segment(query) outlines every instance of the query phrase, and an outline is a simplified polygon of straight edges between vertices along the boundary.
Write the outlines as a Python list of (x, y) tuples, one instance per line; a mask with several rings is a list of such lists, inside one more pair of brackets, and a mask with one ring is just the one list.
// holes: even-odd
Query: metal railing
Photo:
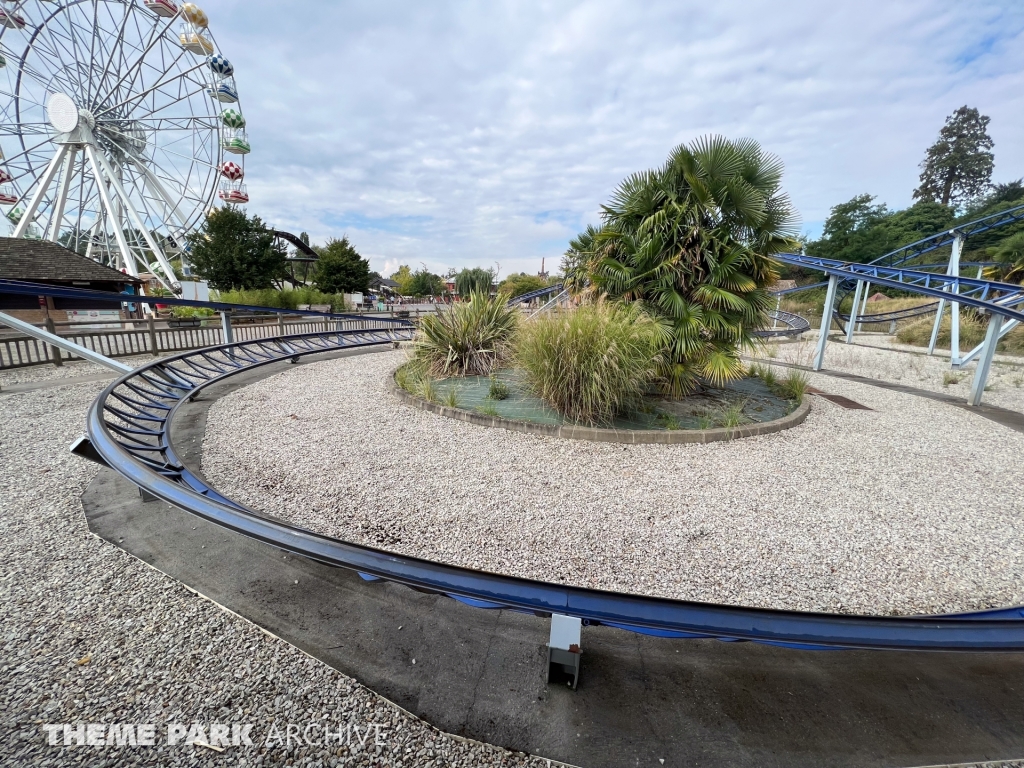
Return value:
[[(194, 325), (189, 319), (96, 321), (88, 324), (116, 326), (116, 329), (82, 328), (82, 322), (53, 322), (37, 325), (91, 350), (111, 358), (150, 354), (155, 356), (216, 345), (223, 341), (223, 330), (220, 317), (196, 318)], [(393, 323), (367, 315), (359, 319), (300, 318), (286, 320), (283, 316), (249, 315), (230, 318), (232, 335), (235, 341), (247, 341), (285, 335), (339, 331), (393, 328)], [(80, 359), (66, 352), (62, 352), (39, 340), (22, 334), (0, 334), (0, 370), (12, 369), (49, 363), (60, 365), (63, 361)], [(265, 321), (275, 316), (273, 323)]]

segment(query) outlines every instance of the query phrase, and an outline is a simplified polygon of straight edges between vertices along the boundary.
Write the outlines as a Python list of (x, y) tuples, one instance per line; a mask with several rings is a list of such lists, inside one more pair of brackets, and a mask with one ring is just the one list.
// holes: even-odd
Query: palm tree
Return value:
[(675, 148), (662, 168), (634, 174), (623, 180), (602, 212), (603, 226), (589, 228), (570, 243), (563, 265), (569, 290), (583, 298), (604, 296), (622, 302), (637, 303), (667, 327), (671, 340), (661, 372), (665, 389), (676, 397), (694, 391), (703, 380), (717, 386), (745, 374), (739, 352), (758, 343), (752, 332), (761, 326), (773, 302), (767, 289), (779, 276), (772, 255), (793, 247), (798, 221), (789, 199), (780, 189), (783, 164), (778, 158), (764, 152), (754, 140), (731, 141), (719, 136), (709, 136)]

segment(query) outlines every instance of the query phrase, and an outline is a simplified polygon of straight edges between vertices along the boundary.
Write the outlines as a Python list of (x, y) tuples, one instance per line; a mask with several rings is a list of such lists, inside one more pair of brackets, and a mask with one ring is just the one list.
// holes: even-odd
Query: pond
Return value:
[[(789, 414), (797, 407), (797, 402), (776, 396), (760, 378), (749, 377), (732, 382), (721, 388), (708, 388), (681, 399), (671, 399), (655, 394), (648, 396), (638, 411), (618, 416), (608, 427), (625, 430), (654, 430), (703, 429), (773, 421)], [(506, 387), (509, 395), (504, 399), (490, 398), (491, 380), (482, 376), (443, 379), (436, 382), (437, 402), (449, 404), (450, 392), (455, 391), (456, 407), (513, 420), (558, 426), (568, 423), (558, 412), (528, 390), (521, 372), (507, 368), (496, 374), (495, 379)]]

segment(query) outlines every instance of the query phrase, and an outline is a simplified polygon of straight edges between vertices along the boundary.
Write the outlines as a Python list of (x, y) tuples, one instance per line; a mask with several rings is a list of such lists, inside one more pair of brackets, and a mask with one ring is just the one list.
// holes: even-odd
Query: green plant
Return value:
[(438, 394), (435, 380), (428, 376), (426, 376), (419, 380), (419, 389), (418, 394), (424, 399), (431, 402), (435, 402), (437, 400)]
[(496, 408), (493, 404), (489, 403), (485, 403), (485, 404), (478, 406), (477, 409), (480, 413), (490, 416), (495, 417), (500, 416)]
[(795, 246), (796, 212), (781, 189), (782, 163), (751, 140), (730, 141), (720, 136), (705, 137), (673, 150), (662, 168), (626, 177), (603, 208), (601, 228), (590, 227), (571, 242), (562, 264), (567, 288), (576, 295), (605, 296), (624, 303), (639, 303), (649, 314), (664, 321), (671, 332), (659, 370), (664, 388), (676, 397), (694, 391), (703, 379), (716, 386), (744, 375), (739, 350), (759, 346), (754, 334), (775, 302), (767, 290), (779, 277), (771, 255)]
[(703, 411), (697, 415), (697, 420), (698, 428), (702, 430), (710, 429), (714, 427), (716, 419), (713, 413), (708, 411)]
[(666, 346), (666, 331), (662, 325), (635, 307), (625, 307), (606, 302), (582, 306), (566, 314), (541, 316), (524, 325), (517, 340), (515, 358), (524, 373), (527, 387), (570, 421), (593, 424), (610, 422), (616, 414), (638, 407), (651, 382), (656, 378), (661, 361), (661, 350)]
[(778, 385), (778, 377), (774, 370), (769, 366), (763, 366), (757, 364), (750, 366), (749, 375), (756, 377), (762, 380), (771, 391)]
[(408, 361), (397, 369), (395, 373), (395, 380), (397, 385), (404, 390), (419, 396), (424, 379), (429, 378), (429, 374), (421, 362), (413, 358)]
[(415, 355), (437, 376), (488, 375), (506, 360), (511, 351), (512, 338), (517, 324), (517, 314), (507, 307), (507, 297), (499, 296), (493, 300), (481, 293), (474, 293), (468, 301), (453, 305), (443, 312), (423, 317), (415, 343)]
[(663, 413), (658, 414), (658, 420), (662, 422), (666, 430), (678, 430), (682, 428), (679, 418), (673, 413)]
[(488, 396), (489, 399), (494, 400), (504, 400), (508, 398), (509, 394), (509, 388), (505, 383), (497, 379), (497, 377), (492, 373), (490, 377)]
[(457, 390), (453, 387), (446, 392), (442, 399), (443, 404), (451, 408), (458, 408), (460, 404)]
[(741, 401), (729, 405), (721, 410), (718, 420), (721, 427), (730, 428), (734, 428), (743, 424), (749, 423), (750, 419), (742, 412), (746, 405), (746, 401)]
[(775, 391), (777, 395), (796, 402), (801, 403), (808, 387), (808, 378), (806, 374), (800, 371), (791, 371), (784, 379), (780, 380)]
[(197, 274), (208, 280), (213, 288), (221, 290), (270, 288), (275, 282), (284, 278), (286, 273), (286, 253), (276, 246), (274, 233), (258, 216), (248, 217), (245, 211), (231, 205), (211, 211), (209, 216), (203, 218), (200, 230), (187, 236), (191, 249), (189, 259)]
[(943, 386), (955, 385), (960, 383), (961, 377), (955, 373), (948, 371), (943, 373), (943, 381), (942, 379)]

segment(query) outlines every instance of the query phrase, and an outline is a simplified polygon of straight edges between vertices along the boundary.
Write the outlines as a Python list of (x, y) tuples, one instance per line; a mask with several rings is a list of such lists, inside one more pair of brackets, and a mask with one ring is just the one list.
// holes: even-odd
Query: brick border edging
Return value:
[(514, 432), (571, 439), (629, 444), (701, 444), (775, 433), (803, 424), (810, 410), (810, 398), (805, 395), (801, 404), (791, 413), (781, 418), (767, 422), (745, 425), (733, 428), (716, 428), (705, 430), (621, 430), (581, 426), (540, 424), (490, 416), (458, 408), (453, 408), (429, 401), (414, 395), (399, 387), (392, 374), (388, 377), (389, 389), (403, 402), (426, 411), (479, 426), (502, 428)]

